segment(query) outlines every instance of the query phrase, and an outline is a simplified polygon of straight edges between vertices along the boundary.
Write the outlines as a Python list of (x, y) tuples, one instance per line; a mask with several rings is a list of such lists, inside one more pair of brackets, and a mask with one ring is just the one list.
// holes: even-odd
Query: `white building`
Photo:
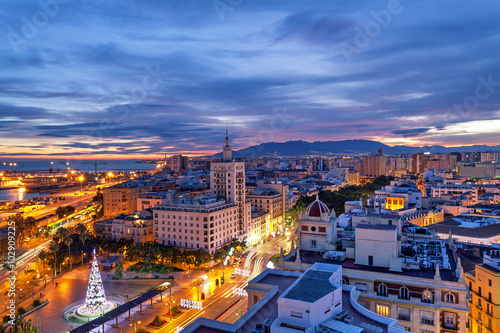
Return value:
[(271, 327), (271, 333), (288, 333), (290, 328), (296, 329), (301, 328), (303, 332), (308, 328), (333, 317), (342, 310), (342, 267), (338, 265), (322, 264), (316, 263), (295, 281), (278, 299), (278, 317), (273, 323)]
[(229, 203), (235, 203), (237, 207), (237, 230), (239, 238), (246, 238), (250, 228), (251, 207), (249, 202), (246, 201), (245, 176), (245, 162), (237, 162), (232, 159), (232, 149), (229, 145), (229, 140), (226, 133), (226, 144), (223, 148), (223, 159), (219, 162), (212, 162), (210, 172), (211, 194), (218, 199), (222, 199)]
[(218, 248), (231, 241), (238, 236), (238, 207), (236, 203), (228, 203), (224, 200), (218, 200), (214, 198), (191, 198), (184, 198), (179, 201), (157, 206), (153, 209), (154, 214), (155, 240), (165, 245), (170, 245), (175, 247), (195, 250), (202, 248), (213, 254)]
[(301, 250), (307, 250), (322, 253), (331, 250), (336, 250), (337, 226), (337, 219), (333, 210), (331, 212), (325, 204), (316, 195), (316, 200), (308, 206), (305, 214), (301, 214), (297, 221), (298, 225), (297, 231), (299, 234), (300, 241), (299, 246)]

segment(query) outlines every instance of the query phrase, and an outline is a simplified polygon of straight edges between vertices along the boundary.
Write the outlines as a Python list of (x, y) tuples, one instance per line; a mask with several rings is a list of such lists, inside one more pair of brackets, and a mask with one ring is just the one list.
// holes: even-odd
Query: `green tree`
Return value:
[(115, 278), (120, 279), (123, 277), (123, 266), (121, 262), (118, 262), (116, 266), (115, 272), (114, 275)]
[(194, 264), (199, 267), (200, 266), (208, 262), (212, 259), (210, 254), (206, 251), (204, 249), (200, 248), (194, 252), (195, 260)]
[(75, 228), (76, 233), (81, 234), (86, 233), (87, 231), (87, 230), (86, 226), (82, 223), (78, 223), (76, 227)]
[(41, 261), (43, 266), (43, 270), (45, 271), (45, 259), (47, 259), (48, 255), (46, 251), (43, 250), (39, 253), (38, 257), (40, 261)]
[(100, 188), (98, 188), (96, 194), (93, 198), (93, 202), (98, 203), (102, 205), (103, 203), (103, 193)]
[(156, 315), (152, 322), (153, 324), (158, 326), (161, 325), (162, 321), (159, 315)]

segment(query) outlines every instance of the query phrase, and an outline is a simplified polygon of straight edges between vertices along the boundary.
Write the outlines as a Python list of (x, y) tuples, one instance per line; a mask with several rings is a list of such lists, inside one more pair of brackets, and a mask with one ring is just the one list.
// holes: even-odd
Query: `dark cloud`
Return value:
[[(0, 0), (3, 9), (0, 15), (0, 30), (4, 32), (0, 50), (0, 128), (0, 150), (21, 154), (45, 152), (59, 154), (149, 154), (181, 151), (192, 152), (220, 149), (226, 123), (236, 148), (267, 141), (356, 139), (367, 138), (412, 140), (424, 144), (490, 143), (499, 138), (497, 133), (448, 135), (453, 124), (500, 118), (500, 88), (495, 85), (486, 98), (478, 99), (472, 110), (457, 111), (455, 107), (474, 100), (478, 84), (491, 75), (494, 82), (500, 82), (500, 69), (497, 49), (500, 42), (500, 4), (493, 2), (486, 4), (447, 0), (436, 2), (401, 1), (401, 12), (394, 15), (364, 46), (356, 45), (356, 33), (375, 20), (373, 14), (387, 9), (387, 1), (367, 1), (345, 2), (292, 0), (283, 3), (260, 0), (241, 2), (221, 16), (210, 1), (100, 1), (71, 2), (60, 6), (56, 14), (29, 38), (23, 35), (23, 17), (30, 19), (41, 9), (39, 2)], [(340, 47), (342, 42), (358, 48), (348, 63)], [(13, 33), (23, 41), (17, 50), (12, 44)], [(431, 136), (435, 129), (443, 134)]]
[(410, 137), (417, 136), (430, 130), (428, 129), (430, 128), (413, 128), (415, 129), (397, 130), (396, 130), (391, 133), (398, 135), (400, 135), (404, 137)]

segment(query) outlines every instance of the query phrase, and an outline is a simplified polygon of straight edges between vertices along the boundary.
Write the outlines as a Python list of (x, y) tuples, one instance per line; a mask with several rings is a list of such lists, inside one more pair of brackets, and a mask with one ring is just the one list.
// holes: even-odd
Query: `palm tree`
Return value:
[(20, 247), (21, 246), (24, 240), (26, 231), (26, 226), (24, 217), (20, 214), (15, 214), (17, 215), (10, 216), (8, 219), (9, 222), (14, 222), (14, 226), (16, 230), (17, 241)]
[(33, 229), (34, 228), (35, 228), (37, 223), (34, 217), (32, 216), (27, 216), (29, 217), (25, 218), (24, 222), (28, 231), (30, 237), (31, 237)]
[(56, 231), (56, 232), (53, 237), (55, 240), (57, 236), (58, 241), (59, 240), (64, 240), (68, 236), (69, 232), (65, 227), (59, 227)]
[(76, 233), (81, 234), (86, 233), (87, 229), (85, 225), (82, 223), (78, 223), (76, 227), (75, 228)]
[(58, 249), (59, 251), (59, 244), (57, 242), (53, 241), (50, 246), (49, 248), (50, 252), (52, 252), (54, 256), (54, 277), (55, 277), (57, 273), (56, 269), (57, 253)]
[(48, 257), (47, 253), (43, 250), (39, 253), (38, 257), (40, 261), (41, 260), (43, 265), (43, 269), (45, 272), (45, 262), (44, 260)]
[(70, 236), (68, 236), (68, 237), (64, 239), (64, 243), (67, 247), (68, 245), (68, 258), (70, 263), (70, 267), (72, 271), (72, 263), (70, 258), (71, 254), (70, 252), (71, 248), (71, 244), (73, 243), (73, 238)]

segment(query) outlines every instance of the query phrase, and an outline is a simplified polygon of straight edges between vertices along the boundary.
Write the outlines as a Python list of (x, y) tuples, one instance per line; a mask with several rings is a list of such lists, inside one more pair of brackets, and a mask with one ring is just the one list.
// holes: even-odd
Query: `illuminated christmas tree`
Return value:
[(90, 274), (85, 303), (85, 310), (91, 312), (98, 312), (102, 311), (106, 304), (106, 298), (99, 270), (98, 264), (94, 249), (94, 256)]

